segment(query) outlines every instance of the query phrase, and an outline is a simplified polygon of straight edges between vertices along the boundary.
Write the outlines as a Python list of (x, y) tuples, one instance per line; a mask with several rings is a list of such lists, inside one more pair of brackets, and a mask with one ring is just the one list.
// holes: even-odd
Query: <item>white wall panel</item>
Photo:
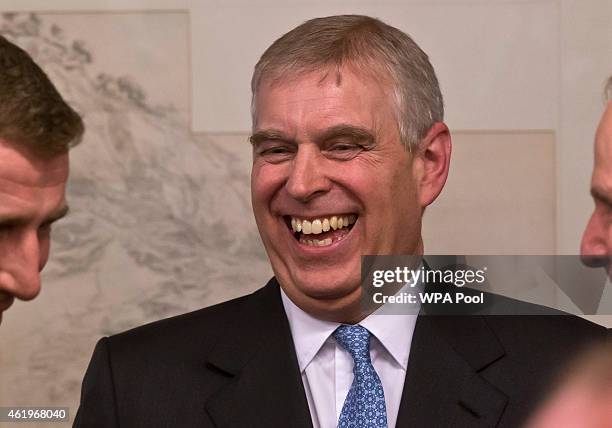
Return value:
[(562, 4), (561, 45), (561, 94), (559, 102), (561, 107), (558, 134), (559, 153), (558, 166), (558, 230), (559, 242), (558, 251), (562, 253), (575, 254), (579, 246), (582, 233), (593, 208), (593, 204), (589, 194), (590, 177), (593, 163), (593, 143), (595, 130), (602, 114), (604, 106), (602, 96), (605, 79), (612, 74), (612, 0), (564, 0)]
[(0, 5), (0, 11), (35, 11), (39, 12), (68, 11), (101, 11), (108, 10), (113, 11), (136, 10), (169, 10), (186, 9), (190, 7), (192, 0), (1, 0)]
[(502, 2), (462, 1), (400, 2), (293, 1), (288, 3), (279, 1), (251, 2), (245, 0), (225, 2), (202, 1), (192, 9), (193, 83), (193, 130), (207, 133), (244, 131), (250, 128), (250, 78), (254, 64), (269, 44), (294, 26), (312, 17), (343, 13), (360, 13), (378, 17), (410, 34), (429, 55), (438, 74), (446, 101), (448, 123), (455, 129), (554, 129), (557, 123), (558, 77), (559, 60), (558, 33), (559, 12), (557, 2)]

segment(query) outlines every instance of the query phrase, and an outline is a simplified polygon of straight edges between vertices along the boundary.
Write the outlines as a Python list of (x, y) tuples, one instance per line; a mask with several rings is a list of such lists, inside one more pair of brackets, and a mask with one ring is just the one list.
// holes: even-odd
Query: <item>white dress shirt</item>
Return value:
[[(332, 334), (341, 323), (319, 320), (305, 312), (294, 304), (281, 289), (282, 302), (289, 322), (304, 387), (314, 428), (336, 428), (343, 405), (353, 380), (353, 358), (341, 345), (337, 344)], [(377, 310), (359, 323), (371, 333), (370, 354), (373, 365), (383, 385), (387, 414), (388, 428), (395, 427), (397, 419), (408, 362), (411, 343), (417, 315), (401, 315), (379, 314)]]

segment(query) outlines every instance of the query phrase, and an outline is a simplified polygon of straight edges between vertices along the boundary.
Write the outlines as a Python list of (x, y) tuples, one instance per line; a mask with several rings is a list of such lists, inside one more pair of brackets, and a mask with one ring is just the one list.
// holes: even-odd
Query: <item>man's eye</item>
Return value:
[(267, 149), (263, 151), (263, 154), (282, 154), (287, 153), (290, 151), (285, 147), (272, 147), (274, 148)]
[(52, 226), (52, 223), (44, 223), (39, 227), (38, 232), (39, 237), (48, 237), (50, 234)]
[(257, 155), (266, 161), (272, 163), (277, 163), (282, 162), (288, 159), (293, 155), (294, 151), (292, 147), (285, 145), (264, 145), (256, 150)]
[(5, 223), (0, 223), (0, 234), (7, 234), (13, 231), (17, 228), (17, 224), (12, 222), (3, 222)]
[(363, 149), (362, 145), (351, 143), (337, 143), (328, 147), (326, 151), (330, 157), (342, 160), (349, 160), (358, 155)]
[(357, 146), (353, 144), (337, 144), (332, 147), (332, 150), (339, 151), (341, 152), (344, 151), (352, 150), (357, 148)]

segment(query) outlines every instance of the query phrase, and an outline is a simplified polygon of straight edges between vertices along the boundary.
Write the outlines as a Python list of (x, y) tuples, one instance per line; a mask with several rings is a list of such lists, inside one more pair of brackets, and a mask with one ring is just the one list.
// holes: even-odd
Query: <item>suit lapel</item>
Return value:
[(481, 376), (481, 371), (503, 357), (504, 351), (499, 342), (481, 316), (444, 316), (420, 315), (417, 321), (412, 342), (409, 361), (397, 423), (397, 427), (429, 426), (478, 427), (493, 427), (497, 425), (507, 402), (507, 396)]
[(273, 426), (312, 427), (311, 419), (288, 322), (281, 301), (278, 283), (273, 278), (266, 287), (250, 296), (242, 312), (236, 315), (235, 321), (227, 330), (209, 357), (208, 364), (209, 368), (223, 372), (227, 377), (227, 382), (206, 404), (207, 413), (218, 427), (268, 427)]

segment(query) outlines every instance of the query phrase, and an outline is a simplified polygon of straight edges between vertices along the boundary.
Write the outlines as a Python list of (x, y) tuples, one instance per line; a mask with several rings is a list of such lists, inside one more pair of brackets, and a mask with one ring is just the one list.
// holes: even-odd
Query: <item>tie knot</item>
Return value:
[(336, 341), (346, 350), (350, 353), (356, 363), (365, 360), (369, 361), (370, 358), (369, 353), (369, 344), (370, 334), (368, 330), (359, 325), (341, 325), (334, 331), (333, 335)]

